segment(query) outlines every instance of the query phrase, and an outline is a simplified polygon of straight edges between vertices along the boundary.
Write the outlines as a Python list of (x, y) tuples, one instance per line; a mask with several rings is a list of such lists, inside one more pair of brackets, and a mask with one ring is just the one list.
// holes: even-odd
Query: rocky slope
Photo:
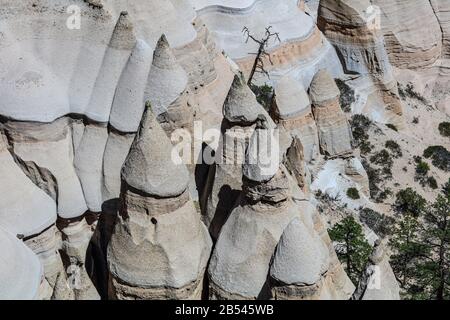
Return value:
[[(317, 191), (336, 199), (357, 217), (359, 207), (370, 207), (390, 215), (390, 199), (380, 204), (373, 201), (361, 150), (355, 147), (350, 125), (351, 115), (362, 114), (372, 121), (370, 141), (377, 149), (389, 139), (398, 141), (406, 152), (394, 164), (394, 176), (386, 184), (394, 190), (409, 184), (420, 190), (418, 183), (400, 173), (423, 148), (418, 144), (450, 146), (447, 138), (440, 137), (436, 126), (450, 116), (449, 68), (450, 8), (445, 0), (420, 1), (348, 0), (299, 1), (295, 0), (22, 0), (0, 0), (0, 257), (0, 299), (351, 299), (399, 299), (398, 286), (389, 263), (389, 252), (375, 248), (366, 268), (377, 266), (382, 269), (382, 289), (365, 291), (372, 274), (366, 272), (360, 284), (351, 282), (338, 258), (326, 229), (337, 221), (341, 209), (319, 212), (321, 201)], [(258, 45), (241, 33), (245, 26), (258, 39), (270, 25), (281, 39), (269, 43), (265, 64), (268, 75), (258, 73), (252, 84), (274, 87), (269, 103), (264, 106), (247, 83)], [(278, 145), (261, 148), (260, 135), (276, 139)], [(440, 184), (448, 180), (448, 170), (436, 168), (434, 172)], [(362, 192), (358, 201), (344, 196), (350, 186)], [(276, 158), (274, 170), (267, 172), (267, 151)], [(181, 140), (190, 142), (180, 155), (175, 151)], [(373, 245), (377, 236), (366, 227), (366, 236)], [(421, 190), (428, 199), (434, 197), (435, 190)], [(335, 84), (338, 77), (348, 90)], [(427, 20), (426, 28), (418, 19)]]

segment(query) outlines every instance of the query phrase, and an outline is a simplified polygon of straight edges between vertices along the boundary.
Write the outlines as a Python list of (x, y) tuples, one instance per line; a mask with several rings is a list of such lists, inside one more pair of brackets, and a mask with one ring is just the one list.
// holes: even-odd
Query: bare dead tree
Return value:
[(261, 39), (257, 39), (254, 35), (252, 35), (247, 27), (244, 27), (242, 31), (246, 37), (246, 44), (250, 39), (255, 42), (259, 45), (258, 51), (255, 53), (249, 53), (257, 56), (256, 57), (248, 81), (249, 87), (252, 83), (255, 73), (261, 73), (265, 74), (269, 78), (270, 78), (269, 74), (265, 68), (264, 62), (264, 58), (268, 57), (267, 58), (269, 62), (273, 65), (270, 54), (267, 51), (269, 45), (271, 40), (273, 39), (276, 41), (281, 42), (278, 32), (271, 32), (272, 26), (270, 26), (265, 28), (265, 34)]

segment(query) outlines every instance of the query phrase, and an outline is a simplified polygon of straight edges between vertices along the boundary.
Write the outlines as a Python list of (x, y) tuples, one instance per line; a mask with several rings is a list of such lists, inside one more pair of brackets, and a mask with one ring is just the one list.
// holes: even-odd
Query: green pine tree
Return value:
[(404, 292), (405, 299), (432, 299), (439, 300), (450, 299), (450, 196), (447, 189), (443, 187), (442, 194), (438, 196), (435, 202), (425, 208), (404, 214), (397, 225), (391, 240), (391, 245), (394, 253), (391, 257), (391, 264)]
[(423, 257), (419, 268), (420, 276), (418, 282), (421, 283), (425, 293), (428, 294), (429, 298), (439, 300), (450, 299), (450, 207), (450, 196), (439, 195), (435, 202), (425, 213), (425, 219), (423, 234), (423, 240), (424, 244), (428, 249), (427, 255)]
[(331, 238), (335, 243), (335, 250), (340, 260), (343, 264), (349, 277), (355, 285), (358, 283), (361, 274), (365, 266), (372, 251), (371, 247), (365, 239), (361, 225), (351, 216), (345, 218), (328, 231)]
[(412, 299), (421, 299), (416, 295), (422, 291), (418, 287), (415, 279), (418, 277), (418, 266), (420, 263), (420, 256), (424, 254), (427, 248), (420, 242), (420, 231), (421, 227), (417, 217), (412, 214), (404, 214), (393, 230), (393, 236), (390, 241), (393, 252), (390, 263), (395, 274), (402, 288), (405, 292), (405, 298)]

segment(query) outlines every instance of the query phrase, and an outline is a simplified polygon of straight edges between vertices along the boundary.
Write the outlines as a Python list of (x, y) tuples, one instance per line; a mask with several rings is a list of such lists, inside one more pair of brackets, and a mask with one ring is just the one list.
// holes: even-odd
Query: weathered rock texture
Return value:
[(402, 107), (399, 97), (397, 85), (393, 75), (392, 70), (386, 49), (382, 31), (378, 23), (381, 13), (373, 6), (369, 0), (322, 0), (320, 4), (318, 14), (318, 26), (329, 40), (335, 47), (343, 64), (345, 73), (366, 76), (374, 88), (368, 91), (368, 96), (374, 96), (373, 100), (382, 99), (377, 102), (368, 101), (367, 113), (372, 114), (375, 120), (387, 123), (401, 123)]
[(208, 232), (202, 223), (187, 190), (189, 176), (186, 167), (182, 164), (175, 164), (172, 155), (172, 145), (149, 108), (145, 112), (137, 135), (122, 169), (122, 184), (119, 216), (108, 249), (108, 259), (110, 274), (110, 297), (120, 299), (200, 299), (202, 294), (203, 274), (210, 254), (211, 242)]
[[(330, 75), (343, 77), (343, 70), (361, 77), (364, 88), (359, 94), (360, 111), (383, 123), (401, 115), (389, 60), (398, 68), (427, 68), (445, 78), (448, 54), (448, 9), (445, 1), (413, 2), (431, 23), (425, 30), (433, 35), (424, 40), (418, 23), (406, 25), (404, 30), (394, 25), (395, 18), (404, 21), (414, 11), (401, 2), (374, 1), (384, 8), (383, 32), (368, 32), (361, 19), (366, 1), (305, 1), (281, 0), (113, 0), (0, 0), (0, 260), (0, 298), (81, 299), (191, 299), (208, 298), (203, 290), (208, 284), (210, 298), (348, 299), (355, 290), (341, 267), (310, 192), (310, 167), (330, 165), (320, 156), (345, 157), (351, 152), (348, 123), (339, 106), (339, 94)], [(271, 116), (260, 105), (238, 69), (247, 74), (253, 63), (255, 42), (245, 42), (242, 32), (244, 25), (258, 38), (269, 25), (282, 41), (268, 44), (273, 64), (265, 60), (270, 79), (258, 74), (255, 84), (267, 82), (276, 89)], [(178, 128), (192, 132), (195, 119), (204, 130), (192, 140), (213, 153), (211, 166), (180, 164), (168, 136)], [(342, 174), (359, 184), (367, 192), (367, 176), (357, 161), (337, 159)], [(266, 163), (267, 151), (273, 151), (274, 145), (256, 148), (254, 132), (269, 132), (272, 139), (277, 125), (280, 130), (277, 157)], [(218, 144), (202, 134), (211, 128), (221, 130)], [(316, 181), (339, 179), (337, 172), (325, 179), (326, 171)], [(217, 243), (212, 257), (210, 233)], [(310, 89), (311, 102), (305, 90), (316, 74)], [(395, 289), (384, 296), (395, 297)], [(445, 91), (445, 80), (438, 85)], [(206, 275), (211, 283), (202, 283)], [(437, 21), (441, 28), (435, 34)]]
[(153, 60), (148, 79), (144, 99), (150, 102), (155, 114), (160, 117), (163, 127), (169, 133), (178, 128), (192, 128), (193, 112), (187, 105), (187, 95), (185, 91), (188, 83), (188, 77), (185, 71), (177, 61), (164, 34), (159, 40), (153, 56)]
[(269, 115), (257, 101), (255, 96), (246, 83), (242, 74), (235, 75), (233, 83), (223, 106), (223, 120), (221, 128), (221, 135), (217, 150), (215, 157), (215, 161), (210, 167), (206, 184), (202, 197), (202, 202), (203, 220), (208, 227), (213, 238), (216, 239), (222, 227), (235, 204), (242, 185), (242, 164), (244, 163), (245, 153), (249, 139), (253, 133), (258, 122), (271, 121)]
[(12, 234), (8, 232), (0, 227), (0, 247), (1, 251), (0, 266), (0, 300), (29, 300), (42, 298), (40, 290), (43, 279), (43, 268), (39, 260), (34, 253)]
[(313, 107), (313, 114), (318, 127), (319, 139), (321, 153), (330, 157), (348, 154), (352, 152), (352, 148), (351, 144), (352, 140), (350, 126), (340, 106), (339, 98), (340, 92), (334, 81), (326, 70), (320, 70), (315, 76), (312, 81), (309, 93)]
[(292, 135), (298, 137), (303, 145), (305, 158), (306, 162), (310, 162), (318, 157), (319, 151), (319, 139), (317, 127), (313, 114), (309, 97), (302, 85), (290, 76), (285, 76), (280, 80), (275, 89), (275, 95), (271, 111), (271, 115), (280, 128), (285, 130)]
[(386, 243), (382, 243), (377, 241), (364, 271), (357, 289), (353, 295), (353, 299), (358, 300), (400, 300), (400, 296), (399, 294), (400, 290), (399, 285), (389, 263), (389, 257), (386, 251)]
[(441, 56), (443, 35), (441, 30), (441, 26), (436, 16), (431, 4), (439, 11), (437, 1), (421, 1), (419, 0), (403, 1), (376, 0), (371, 2), (380, 8), (382, 12), (381, 17), (381, 24), (383, 33), (386, 40), (386, 48), (388, 52), (391, 63), (397, 67), (411, 69), (421, 68), (431, 66)]
[[(257, 43), (250, 41), (243, 43), (242, 28), (246, 26), (257, 39), (263, 36), (266, 27), (272, 26), (272, 32), (279, 32), (281, 43), (274, 41), (269, 44), (273, 66), (266, 60), (266, 67), (271, 73), (271, 80), (261, 76), (260, 82), (268, 81), (272, 82), (289, 73), (307, 85), (320, 67), (327, 67), (336, 75), (342, 72), (336, 52), (316, 26), (313, 19), (299, 8), (297, 1), (285, 0), (272, 0), (226, 1), (222, 0), (212, 1), (194, 0), (192, 2), (202, 20), (211, 31), (216, 41), (232, 59), (236, 60), (246, 75), (250, 72), (253, 62), (253, 56), (249, 53), (257, 51)], [(277, 13), (277, 19), (271, 19), (273, 11)]]
[[(307, 294), (283, 294), (286, 290), (285, 285), (301, 286), (307, 283), (313, 285), (321, 283), (329, 270), (331, 276), (329, 249), (316, 232), (311, 212), (294, 200), (292, 196), (293, 189), (292, 180), (283, 164), (271, 175), (259, 175), (254, 172), (264, 171), (260, 165), (247, 162), (244, 166), (243, 189), (239, 199), (239, 204), (233, 211), (221, 231), (211, 259), (208, 271), (210, 282), (210, 299), (233, 299), (302, 298), (320, 296), (322, 288), (314, 288)], [(330, 290), (329, 298), (347, 298), (352, 291), (348, 278), (343, 280), (349, 285), (343, 290), (334, 291), (334, 285), (331, 280), (325, 291)], [(298, 256), (298, 252), (292, 252), (293, 248), (302, 251), (302, 247), (315, 252), (308, 257)], [(259, 128), (253, 135), (249, 149), (258, 144), (258, 137), (261, 133)], [(287, 244), (294, 238), (302, 241), (297, 245), (293, 243)], [(261, 158), (266, 150), (259, 150), (258, 154)], [(316, 249), (310, 248), (311, 242), (317, 245)], [(246, 156), (247, 161), (251, 156), (250, 150)], [(293, 261), (290, 257), (294, 256), (299, 260)], [(304, 258), (303, 266), (298, 264)], [(342, 269), (338, 273), (342, 277)]]

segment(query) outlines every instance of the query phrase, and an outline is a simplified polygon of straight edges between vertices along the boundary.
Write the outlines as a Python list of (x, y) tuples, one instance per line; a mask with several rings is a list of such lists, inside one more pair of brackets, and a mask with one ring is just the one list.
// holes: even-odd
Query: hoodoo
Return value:
[(319, 134), (320, 149), (323, 154), (331, 157), (339, 155), (344, 155), (352, 152), (352, 148), (351, 143), (352, 139), (350, 126), (340, 106), (339, 98), (340, 92), (334, 81), (326, 70), (321, 70), (313, 78), (310, 88), (310, 96), (313, 107), (313, 111)]
[(221, 136), (215, 156), (215, 163), (211, 165), (202, 198), (203, 216), (203, 220), (208, 227), (213, 238), (216, 239), (232, 208), (234, 207), (242, 185), (242, 165), (245, 159), (245, 151), (248, 146), (248, 141), (255, 129), (258, 123), (265, 122), (273, 123), (268, 114), (257, 101), (255, 96), (248, 86), (242, 74), (235, 75), (233, 83), (223, 106), (223, 120), (221, 128)]
[(201, 299), (203, 276), (211, 249), (211, 241), (207, 230), (201, 221), (187, 190), (189, 175), (186, 167), (182, 164), (176, 163), (180, 160), (172, 157), (172, 144), (148, 107), (145, 112), (137, 135), (122, 169), (122, 184), (119, 215), (108, 248), (108, 259), (110, 274), (110, 297), (118, 299)]

